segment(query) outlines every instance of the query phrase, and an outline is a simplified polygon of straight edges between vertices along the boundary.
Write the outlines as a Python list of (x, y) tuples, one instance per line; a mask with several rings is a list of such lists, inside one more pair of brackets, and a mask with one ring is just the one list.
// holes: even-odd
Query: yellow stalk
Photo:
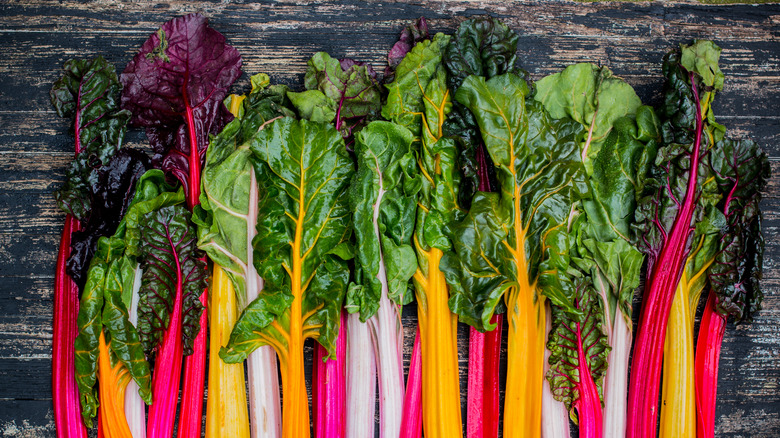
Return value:
[(211, 323), (209, 369), (209, 389), (208, 393), (205, 437), (210, 438), (230, 437), (241, 438), (249, 438), (250, 434), (248, 415), (243, 363), (227, 364), (219, 356), (220, 347), (227, 345), (230, 334), (238, 316), (236, 298), (232, 284), (220, 265), (215, 264), (213, 271), (209, 319)]
[(103, 332), (101, 331), (99, 341), (98, 374), (100, 407), (99, 412), (103, 438), (132, 438), (130, 430), (124, 412), (125, 391), (131, 378), (128, 372), (119, 360), (112, 368), (107, 344)]
[(659, 438), (694, 438), (696, 434), (696, 417), (694, 375), (694, 332), (695, 310), (704, 286), (703, 275), (712, 262), (711, 259), (695, 272), (692, 273), (692, 260), (703, 247), (704, 237), (701, 237), (698, 245), (688, 258), (680, 282), (677, 287), (670, 312), (664, 348), (661, 419), (660, 423)]
[(439, 267), (443, 251), (433, 247), (428, 252), (421, 251), (427, 255), (427, 275), (418, 269), (414, 277), (418, 293), (418, 320), (421, 336), (422, 370), (422, 405), (424, 434), (425, 438), (451, 438), (462, 437), (457, 348), (457, 316), (450, 311), (448, 305), (449, 295), (444, 276)]

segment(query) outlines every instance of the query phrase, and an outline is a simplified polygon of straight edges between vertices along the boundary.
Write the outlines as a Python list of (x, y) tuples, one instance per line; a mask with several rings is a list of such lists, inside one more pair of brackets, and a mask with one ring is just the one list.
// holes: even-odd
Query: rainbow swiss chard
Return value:
[[(356, 239), (355, 280), (348, 290), (346, 307), (349, 312), (349, 334), (357, 333), (357, 340), (367, 337), (372, 341), (368, 349), (355, 343), (349, 337), (348, 388), (347, 437), (373, 437), (374, 427), (373, 415), (366, 406), (374, 406), (373, 390), (376, 377), (371, 374), (366, 382), (359, 372), (375, 365), (379, 378), (380, 416), (380, 437), (399, 437), (404, 406), (404, 381), (402, 360), (403, 329), (401, 322), (400, 306), (410, 303), (413, 295), (409, 282), (418, 267), (412, 243), (415, 221), (417, 196), (421, 183), (412, 149), (413, 135), (409, 130), (390, 122), (376, 121), (369, 124), (356, 135), (357, 172), (351, 182), (349, 197)], [(363, 367), (353, 363), (353, 359), (359, 360)], [(372, 415), (361, 418), (368, 410)]]
[(629, 387), (627, 437), (632, 438), (655, 437), (658, 411), (658, 398), (664, 342), (670, 312), (677, 287), (680, 282), (686, 259), (690, 253), (695, 225), (704, 215), (710, 197), (702, 195), (702, 185), (711, 176), (704, 158), (715, 142), (722, 138), (723, 127), (715, 123), (710, 107), (715, 93), (723, 87), (723, 76), (717, 65), (719, 50), (711, 41), (698, 41), (690, 46), (683, 45), (665, 56), (663, 67), (665, 77), (664, 101), (660, 112), (664, 145), (660, 148), (642, 197), (638, 203), (634, 233), (638, 246), (649, 258), (643, 301), (633, 355)]
[(295, 438), (308, 437), (310, 433), (309, 411), (304, 375), (303, 345), (307, 338), (314, 338), (332, 354), (339, 327), (340, 313), (349, 278), (349, 270), (345, 259), (352, 257), (349, 245), (351, 215), (347, 206), (346, 192), (349, 176), (354, 170), (340, 134), (330, 125), (285, 117), (269, 124), (249, 137), (246, 142), (251, 150), (256, 176), (263, 190), (258, 205), (258, 235), (253, 239), (254, 264), (266, 284), (257, 298), (246, 308), (233, 329), (228, 346), (221, 349), (220, 356), (228, 363), (240, 362), (260, 346), (271, 345), (277, 352), (281, 368), (283, 392), (282, 433), (284, 437)]
[(451, 243), (444, 226), (459, 219), (462, 212), (456, 201), (460, 176), (457, 167), (457, 149), (454, 139), (444, 137), (443, 125), (452, 107), (450, 93), (446, 85), (446, 71), (443, 61), (443, 54), (450, 40), (449, 36), (438, 34), (433, 39), (420, 42), (405, 56), (395, 71), (394, 81), (386, 85), (389, 91), (387, 102), (382, 111), (383, 117), (410, 130), (418, 140), (412, 146), (417, 151), (419, 172), (422, 177), (422, 186), (419, 194), (415, 233), (413, 239), (418, 265), (413, 277), (418, 309), (418, 322), (421, 336), (422, 394), (422, 417), (425, 437), (462, 437), (457, 352), (457, 318), (448, 308), (449, 290), (440, 266), (444, 252), (450, 250)]
[(601, 297), (605, 312), (602, 330), (606, 333), (611, 347), (604, 384), (603, 435), (609, 438), (622, 438), (625, 434), (629, 360), (633, 335), (631, 316), (633, 295), (638, 286), (644, 256), (631, 242), (631, 229), (638, 196), (643, 190), (647, 170), (654, 159), (660, 136), (657, 118), (650, 107), (644, 106), (631, 87), (607, 68), (581, 62), (537, 81), (535, 98), (556, 118), (569, 118), (581, 124), (585, 130), (580, 141), (581, 153), (591, 196), (577, 205), (575, 213), (580, 215), (576, 244), (572, 252), (572, 260), (579, 270), (592, 279), (582, 285)]
[[(447, 48), (444, 59), (448, 72), (448, 87), (454, 94), (469, 75), (483, 76), (487, 79), (508, 72), (517, 73), (516, 58), (518, 35), (497, 19), (488, 16), (465, 20), (459, 27)], [(499, 428), (499, 359), (503, 320), (503, 309), (499, 309), (491, 322), (496, 328), (484, 334), (474, 327), (470, 327), (467, 404), (467, 438), (497, 437)], [(475, 191), (490, 192), (497, 183), (493, 164), (485, 150), (475, 118), (465, 106), (456, 102), (444, 126), (445, 134), (457, 136), (461, 147), (459, 161), (462, 174), (459, 190), (459, 205), (469, 209)]]
[(747, 140), (736, 141), (724, 139), (716, 145), (709, 159), (717, 185), (723, 197), (717, 208), (723, 213), (725, 224), (717, 235), (717, 252), (713, 264), (707, 273), (711, 289), (701, 321), (695, 361), (695, 380), (697, 419), (697, 437), (713, 438), (716, 403), (719, 355), (727, 318), (731, 316), (737, 322), (750, 322), (754, 313), (759, 311), (763, 295), (759, 283), (762, 273), (764, 241), (761, 231), (761, 217), (759, 206), (762, 192), (770, 176), (769, 163), (766, 155), (754, 142)]
[[(245, 141), (270, 121), (278, 117), (292, 114), (285, 97), (286, 86), (269, 86), (268, 75), (260, 74), (251, 77), (252, 91), (246, 97), (233, 96), (229, 98), (237, 117), (222, 130), (212, 141), (207, 152), (206, 165), (203, 172), (203, 190), (201, 194), (201, 207), (196, 209), (197, 214), (194, 218), (199, 227), (198, 245), (216, 265), (220, 266), (232, 284), (235, 302), (239, 313), (255, 300), (263, 287), (263, 282), (253, 264), (252, 240), (256, 234), (260, 190), (250, 158), (252, 153)], [(247, 360), (249, 391), (251, 437), (281, 437), (281, 410), (276, 360), (276, 354), (271, 346), (264, 346), (252, 353)], [(244, 393), (243, 367), (239, 367), (241, 378), (236, 387), (210, 386), (207, 409), (225, 405), (234, 399), (235, 392)], [(235, 434), (229, 428), (236, 427), (235, 422), (229, 423), (227, 417), (207, 416), (207, 431), (216, 435)], [(225, 344), (235, 322), (221, 326), (212, 323), (212, 328), (225, 334)], [(209, 381), (221, 379), (216, 367), (210, 367)], [(213, 348), (210, 353), (212, 361), (221, 360), (218, 356), (219, 348)]]
[(468, 77), (458, 90), (455, 98), (472, 112), (480, 129), (481, 136), (495, 166), (500, 193), (477, 192), (465, 220), (450, 226), (455, 250), (446, 255), (441, 266), (452, 289), (451, 308), (457, 309), (461, 320), (483, 331), (493, 329), (491, 319), (501, 299), (505, 300), (509, 323), (507, 378), (505, 412), (504, 432), (505, 437), (539, 436), (541, 429), (541, 414), (546, 326), (545, 303), (548, 298), (566, 311), (578, 316), (585, 313), (572, 305), (571, 280), (568, 274), (570, 241), (567, 228), (572, 204), (587, 192), (577, 140), (584, 131), (580, 125), (570, 120), (552, 120), (539, 102), (526, 99), (530, 91), (525, 81), (511, 72), (488, 80), (475, 76)]
[[(190, 14), (167, 22), (143, 44), (139, 52), (126, 67), (120, 78), (124, 87), (122, 95), (122, 107), (132, 112), (131, 125), (145, 128), (162, 169), (176, 176), (185, 188), (187, 203), (191, 210), (199, 201), (201, 183), (200, 176), (209, 134), (217, 134), (232, 117), (223, 104), (229, 87), (241, 75), (241, 59), (238, 51), (227, 43), (223, 35), (208, 26), (206, 18), (199, 14)], [(191, 438), (200, 436), (205, 373), (207, 314), (202, 311), (201, 332), (195, 341), (193, 354), (187, 357), (186, 361), (179, 430), (179, 436)], [(156, 367), (170, 379), (178, 380), (178, 375), (169, 374), (168, 370), (179, 370), (180, 366), (165, 362)], [(182, 360), (180, 355), (164, 352), (159, 357), (171, 362)], [(176, 411), (159, 411), (154, 409), (154, 413), (173, 417)], [(203, 289), (200, 301), (205, 308), (207, 302), (207, 291)], [(178, 352), (180, 340), (170, 345)], [(182, 318), (175, 318), (173, 323), (178, 324)], [(172, 326), (170, 330), (175, 331), (180, 327)], [(153, 416), (150, 421), (158, 421)]]
[[(55, 311), (53, 349), (53, 397), (56, 427), (61, 436), (83, 437), (87, 434), (79, 414), (79, 397), (75, 376), (74, 347), (77, 334), (77, 322), (79, 291), (84, 286), (88, 267), (100, 237), (112, 234), (132, 197), (132, 189), (138, 177), (148, 165), (143, 154), (124, 150), (117, 155), (123, 139), (129, 113), (119, 110), (119, 93), (121, 88), (113, 66), (100, 57), (93, 60), (69, 60), (63, 67), (65, 73), (53, 86), (50, 94), (52, 103), (59, 116), (71, 119), (74, 138), (76, 155), (66, 174), (66, 182), (55, 195), (57, 203), (67, 214), (58, 256), (55, 286)], [(89, 419), (95, 413), (84, 410), (83, 414)], [(93, 396), (88, 409), (94, 409), (96, 402)]]

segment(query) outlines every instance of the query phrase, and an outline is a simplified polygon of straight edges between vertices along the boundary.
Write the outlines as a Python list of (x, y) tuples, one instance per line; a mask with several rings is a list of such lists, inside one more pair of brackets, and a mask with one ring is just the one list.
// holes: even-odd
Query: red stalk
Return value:
[(87, 438), (87, 431), (82, 421), (78, 390), (75, 379), (75, 357), (74, 344), (78, 331), (76, 322), (79, 304), (78, 298), (79, 292), (77, 286), (66, 272), (66, 262), (70, 255), (71, 234), (79, 229), (79, 222), (71, 215), (67, 214), (60, 243), (56, 268), (54, 294), (54, 310), (52, 352), (52, 385), (54, 413), (54, 419), (58, 438)]
[(578, 321), (577, 331), (578, 369), (580, 380), (578, 384), (580, 395), (574, 407), (578, 410), (579, 428), (579, 438), (603, 438), (603, 412), (597, 386), (594, 381), (588, 366), (586, 354), (583, 348), (583, 341), (582, 336), (581, 325)]
[(328, 350), (317, 343), (315, 347), (315, 361), (313, 369), (312, 402), (314, 408), (313, 417), (315, 438), (341, 438), (345, 437), (346, 413), (346, 327), (347, 321), (345, 313), (342, 309), (338, 336), (336, 340), (336, 360), (328, 359), (323, 361), (328, 355)]
[(403, 414), (400, 438), (422, 438), (422, 376), (420, 332), (418, 325), (416, 332), (413, 350), (407, 380), (406, 391), (404, 399)]
[(172, 437), (179, 390), (183, 351), (182, 342), (182, 316), (183, 278), (178, 258), (178, 253), (174, 252), (177, 270), (177, 283), (171, 320), (160, 345), (155, 363), (155, 369), (152, 380), (152, 392), (154, 400), (149, 409), (148, 417), (147, 438), (168, 438)]
[(714, 292), (710, 292), (700, 325), (695, 358), (695, 378), (697, 417), (697, 438), (714, 438), (714, 430), (717, 392), (718, 370), (720, 353), (727, 320), (715, 310), (716, 300)]
[(660, 254), (653, 264), (652, 273), (648, 279), (643, 301), (631, 370), (628, 404), (627, 438), (655, 438), (658, 412), (660, 377), (662, 368), (663, 350), (668, 319), (676, 287), (680, 280), (685, 260), (689, 251), (689, 238), (693, 230), (691, 222), (695, 208), (697, 195), (696, 190), (703, 124), (699, 97), (697, 88), (691, 72), (691, 84), (696, 105), (696, 133), (686, 194), (669, 235), (665, 239)]
[[(199, 332), (194, 341), (192, 354), (184, 358), (184, 382), (178, 432), (178, 436), (182, 438), (200, 438), (201, 434), (204, 393), (208, 322), (207, 319), (208, 289), (204, 289), (200, 299), (204, 309), (200, 317), (200, 325)], [(183, 89), (184, 100), (187, 104), (185, 115), (190, 143), (189, 166), (189, 181), (187, 197), (187, 202), (190, 209), (199, 204), (200, 193), (201, 161), (197, 141), (197, 136), (194, 119), (193, 109), (190, 105), (186, 89), (187, 83), (186, 80)], [(180, 301), (183, 298), (177, 295)]]
[[(499, 389), (500, 385), (499, 370), (503, 315), (494, 315), (490, 323), (497, 324), (497, 329), (483, 334), (474, 328), (470, 327), (467, 406), (467, 438), (493, 438), (498, 436), (499, 422)], [(487, 161), (484, 145), (478, 145), (476, 156), (478, 164), (479, 191), (491, 191), (489, 179), (487, 172)]]

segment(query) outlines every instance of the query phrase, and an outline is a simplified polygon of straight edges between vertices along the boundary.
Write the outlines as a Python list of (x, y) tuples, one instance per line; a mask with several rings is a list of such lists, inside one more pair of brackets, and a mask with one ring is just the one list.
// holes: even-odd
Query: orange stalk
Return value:
[(125, 391), (131, 378), (125, 367), (118, 360), (116, 365), (112, 366), (104, 334), (101, 330), (99, 341), (98, 372), (100, 405), (99, 414), (100, 428), (105, 438), (132, 438), (130, 430), (124, 412)]

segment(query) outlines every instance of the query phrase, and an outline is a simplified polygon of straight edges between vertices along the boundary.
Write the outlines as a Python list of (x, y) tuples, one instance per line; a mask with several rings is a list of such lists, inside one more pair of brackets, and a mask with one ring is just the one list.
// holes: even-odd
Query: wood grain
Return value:
[[(518, 58), (534, 80), (574, 62), (591, 61), (606, 65), (633, 85), (644, 102), (656, 105), (660, 99), (660, 60), (669, 47), (698, 38), (713, 38), (723, 49), (721, 66), (728, 79), (714, 106), (719, 121), (729, 127), (730, 136), (754, 138), (770, 154), (773, 173), (762, 202), (767, 245), (764, 263), (764, 307), (752, 325), (728, 326), (721, 359), (717, 435), (725, 437), (780, 437), (780, 168), (780, 5), (711, 6), (685, 2), (647, 3), (567, 3), (539, 1), (343, 1), (211, 2), (207, 1), (131, 2), (119, 4), (106, 0), (88, 2), (20, 0), (0, 3), (0, 279), (0, 435), (11, 437), (55, 436), (51, 408), (50, 365), (53, 269), (64, 215), (56, 209), (51, 194), (61, 183), (73, 152), (66, 122), (59, 120), (49, 104), (48, 91), (67, 58), (103, 55), (121, 70), (146, 37), (171, 16), (202, 11), (243, 55), (245, 73), (269, 72), (273, 80), (299, 89), (307, 59), (318, 50), (367, 62), (382, 72), (385, 55), (403, 26), (421, 15), (429, 18), (432, 31), (451, 32), (464, 17), (488, 12), (501, 18), (520, 34)], [(462, 397), (465, 403), (467, 329), (459, 326)], [(402, 315), (407, 331), (406, 350), (410, 350), (416, 311), (410, 306)], [(143, 148), (144, 136), (132, 131), (125, 143)], [(246, 73), (235, 89), (246, 89)]]

